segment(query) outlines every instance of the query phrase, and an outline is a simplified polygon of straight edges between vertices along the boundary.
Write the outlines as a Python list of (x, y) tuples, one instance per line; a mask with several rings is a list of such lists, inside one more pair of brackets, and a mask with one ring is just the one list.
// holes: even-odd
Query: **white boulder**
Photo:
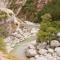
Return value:
[(26, 52), (25, 52), (27, 57), (31, 57), (37, 55), (37, 54), (36, 50), (32, 49), (27, 49)]
[(59, 57), (60, 55), (60, 47), (56, 47), (55, 50), (56, 53)]
[(43, 56), (40, 57), (36, 58), (36, 60), (46, 60), (48, 59)]
[(40, 43), (37, 45), (37, 49), (39, 49), (44, 48), (42, 49), (46, 48), (47, 44), (46, 42), (42, 42), (44, 43)]
[(33, 58), (28, 59), (31, 60), (35, 60), (35, 58), (31, 57)]
[(54, 53), (54, 50), (50, 48), (48, 48), (48, 52), (50, 53)]
[(57, 36), (60, 36), (60, 31), (58, 34), (57, 32)]
[(47, 53), (47, 50), (45, 49), (40, 49), (39, 52), (39, 54), (43, 55)]
[(51, 47), (56, 47), (60, 46), (60, 45), (59, 41), (55, 40), (52, 40), (50, 44)]

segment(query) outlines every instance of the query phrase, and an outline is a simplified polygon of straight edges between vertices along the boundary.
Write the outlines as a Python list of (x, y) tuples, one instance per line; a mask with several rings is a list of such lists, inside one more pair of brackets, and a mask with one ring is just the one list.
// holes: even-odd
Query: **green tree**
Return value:
[(39, 42), (50, 41), (56, 38), (56, 35), (57, 31), (56, 27), (53, 26), (52, 21), (54, 23), (51, 18), (51, 15), (49, 14), (44, 14), (42, 17), (41, 15), (42, 21), (40, 25), (40, 29), (38, 33), (37, 34), (37, 42)]

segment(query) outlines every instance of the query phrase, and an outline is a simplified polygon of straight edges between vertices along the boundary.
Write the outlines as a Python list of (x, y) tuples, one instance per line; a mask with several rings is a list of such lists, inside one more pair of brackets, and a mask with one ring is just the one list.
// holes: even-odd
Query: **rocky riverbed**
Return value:
[(31, 60), (60, 60), (60, 40), (53, 40), (49, 43), (51, 44), (47, 44), (47, 42), (39, 43), (38, 44), (36, 43), (28, 45), (28, 46), (25, 50), (25, 54), (28, 59)]
[(5, 40), (7, 47), (8, 52), (12, 51), (17, 44), (19, 44), (30, 37), (36, 36), (36, 34), (39, 29), (39, 24), (37, 24), (27, 21), (25, 21), (22, 28), (20, 27), (21, 28), (18, 27), (14, 33), (13, 33), (5, 39)]

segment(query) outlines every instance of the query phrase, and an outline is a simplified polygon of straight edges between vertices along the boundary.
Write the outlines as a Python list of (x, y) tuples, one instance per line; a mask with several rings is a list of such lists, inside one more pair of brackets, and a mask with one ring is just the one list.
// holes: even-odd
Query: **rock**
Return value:
[(39, 58), (41, 56), (37, 55), (36, 54), (35, 58)]
[(56, 34), (58, 35), (56, 36), (60, 37), (60, 32)]
[(35, 60), (35, 58), (31, 57), (33, 58), (28, 59), (31, 60)]
[(30, 43), (34, 46), (36, 46), (37, 42), (36, 44), (36, 40), (34, 41), (33, 41)]
[(60, 46), (60, 45), (59, 41), (55, 40), (52, 40), (50, 44), (51, 47), (56, 47)]
[(48, 48), (48, 52), (50, 53), (54, 53), (54, 50), (50, 48)]
[(29, 25), (34, 25), (34, 23), (27, 21), (24, 22)]
[(60, 57), (56, 54), (56, 53), (55, 51), (52, 55), (53, 56), (56, 58)]
[(59, 38), (57, 38), (60, 43), (60, 32), (56, 34), (58, 35), (56, 36)]
[(46, 54), (45, 56), (47, 59), (48, 60), (57, 60), (55, 57), (50, 54)]
[(48, 45), (47, 44), (46, 49), (50, 48), (50, 45)]
[(37, 45), (37, 49), (46, 48), (47, 44), (46, 42), (42, 42), (44, 43), (40, 43)]
[(32, 49), (27, 49), (25, 52), (25, 53), (27, 57), (31, 57), (37, 55), (37, 54), (36, 50)]
[(37, 52), (39, 52), (39, 54), (43, 55), (47, 53), (47, 50), (45, 49), (41, 49)]
[(32, 28), (31, 33), (33, 33), (33, 34), (37, 32), (38, 30), (35, 29), (37, 28)]
[(29, 46), (28, 44), (28, 49), (35, 49), (35, 48), (31, 43)]
[(43, 56), (36, 58), (36, 60), (48, 60)]
[(55, 50), (56, 53), (59, 57), (60, 55), (60, 47), (56, 47)]

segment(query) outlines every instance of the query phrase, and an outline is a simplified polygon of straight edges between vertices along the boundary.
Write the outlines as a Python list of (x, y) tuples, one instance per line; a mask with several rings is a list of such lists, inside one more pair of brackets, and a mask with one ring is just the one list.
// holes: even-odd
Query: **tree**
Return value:
[(52, 26), (55, 25), (51, 23), (53, 22), (54, 23), (51, 18), (52, 18), (50, 14), (44, 14), (42, 17), (41, 15), (42, 21), (40, 25), (40, 29), (38, 33), (37, 34), (37, 42), (42, 42), (46, 41), (44, 42), (50, 41), (56, 38), (56, 35), (57, 31), (56, 27)]

